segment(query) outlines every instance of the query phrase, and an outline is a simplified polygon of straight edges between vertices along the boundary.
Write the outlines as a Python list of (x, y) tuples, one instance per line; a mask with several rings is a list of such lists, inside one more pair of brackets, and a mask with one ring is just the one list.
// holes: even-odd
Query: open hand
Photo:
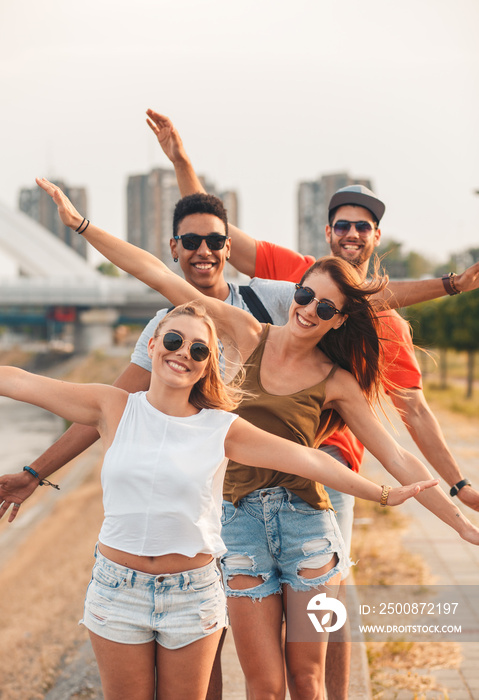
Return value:
[(476, 262), (465, 270), (463, 273), (457, 275), (454, 279), (455, 285), (460, 292), (475, 290), (479, 287), (479, 262)]
[(391, 506), (400, 505), (408, 499), (417, 495), (421, 492), (427, 489), (438, 485), (439, 480), (430, 480), (422, 481), (399, 487), (392, 488), (389, 492), (387, 501), (387, 505)]
[(60, 188), (49, 181), (45, 178), (36, 178), (36, 184), (51, 196), (58, 209), (58, 213), (62, 222), (67, 226), (75, 230), (79, 227), (83, 220), (83, 218), (78, 212), (68, 198), (62, 191)]
[(17, 515), (21, 505), (35, 490), (39, 484), (38, 480), (31, 477), (25, 472), (21, 472), (16, 474), (8, 474), (0, 477), (0, 520), (12, 505), (12, 509), (7, 522), (12, 522)]
[(146, 113), (148, 114), (147, 123), (157, 138), (159, 143), (165, 154), (172, 163), (186, 156), (180, 136), (169, 118), (154, 111), (149, 108)]

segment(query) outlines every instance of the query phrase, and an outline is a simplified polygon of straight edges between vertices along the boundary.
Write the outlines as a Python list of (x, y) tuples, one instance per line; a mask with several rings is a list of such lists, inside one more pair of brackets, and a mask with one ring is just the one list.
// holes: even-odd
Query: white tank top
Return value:
[(224, 451), (224, 441), (230, 426), (237, 416), (220, 410), (203, 409), (197, 414), (187, 417), (168, 416), (156, 409), (148, 402), (145, 391), (129, 395), (112, 444), (105, 454), (101, 478), (103, 490), (104, 521), (98, 538), (103, 544), (135, 555), (154, 556), (176, 553), (191, 557), (199, 553), (209, 553), (216, 557), (224, 553), (226, 549), (222, 540), (220, 523), (223, 483), (227, 461)]

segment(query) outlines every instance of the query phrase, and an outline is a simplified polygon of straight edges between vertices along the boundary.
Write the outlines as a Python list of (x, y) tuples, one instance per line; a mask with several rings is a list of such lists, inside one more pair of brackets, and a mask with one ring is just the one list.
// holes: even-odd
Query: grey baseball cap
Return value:
[(350, 204), (363, 207), (371, 211), (379, 223), (385, 211), (385, 204), (380, 200), (376, 196), (370, 189), (362, 185), (352, 185), (340, 189), (333, 195), (329, 203), (328, 210), (329, 212), (337, 207)]

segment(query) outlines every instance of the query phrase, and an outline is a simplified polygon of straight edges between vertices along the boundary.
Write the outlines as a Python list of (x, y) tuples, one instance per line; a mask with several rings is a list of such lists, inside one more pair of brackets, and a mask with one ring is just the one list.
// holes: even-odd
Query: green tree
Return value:
[(467, 379), (466, 398), (471, 398), (473, 394), (475, 354), (479, 347), (479, 290), (467, 294), (453, 297), (447, 300), (451, 309), (454, 320), (450, 342), (454, 349), (467, 352)]
[(412, 325), (414, 342), (422, 348), (435, 347), (439, 349), (439, 365), (442, 389), (447, 387), (447, 351), (451, 346), (451, 336), (453, 329), (454, 315), (451, 311), (450, 297), (426, 302), (409, 307), (406, 311), (406, 317)]
[(428, 260), (422, 255), (413, 251), (406, 256), (407, 272), (407, 278), (419, 279), (432, 273), (434, 267), (430, 260)]
[(120, 276), (120, 272), (118, 268), (111, 262), (106, 261), (99, 264), (96, 269), (102, 274), (107, 276), (118, 277)]

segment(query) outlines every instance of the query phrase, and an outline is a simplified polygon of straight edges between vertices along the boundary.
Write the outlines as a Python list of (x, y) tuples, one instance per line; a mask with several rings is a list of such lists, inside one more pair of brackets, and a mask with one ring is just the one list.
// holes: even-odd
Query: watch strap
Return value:
[(471, 485), (471, 483), (469, 479), (465, 478), (456, 483), (450, 490), (450, 496), (453, 497), (457, 495), (461, 488), (462, 488), (467, 485)]

